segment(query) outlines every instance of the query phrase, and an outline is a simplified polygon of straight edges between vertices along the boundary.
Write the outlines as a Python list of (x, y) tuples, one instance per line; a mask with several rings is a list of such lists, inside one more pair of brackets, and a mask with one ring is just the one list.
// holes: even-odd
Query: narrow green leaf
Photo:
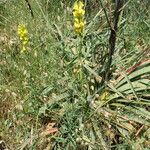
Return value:
[[(128, 75), (129, 80), (133, 80), (131, 79), (136, 78), (143, 75), (144, 74), (150, 73), (150, 66), (146, 66), (146, 67), (139, 69), (135, 71)], [(122, 84), (126, 83), (126, 79), (124, 77), (122, 80), (118, 82), (119, 83), (114, 86), (117, 88), (119, 88)]]

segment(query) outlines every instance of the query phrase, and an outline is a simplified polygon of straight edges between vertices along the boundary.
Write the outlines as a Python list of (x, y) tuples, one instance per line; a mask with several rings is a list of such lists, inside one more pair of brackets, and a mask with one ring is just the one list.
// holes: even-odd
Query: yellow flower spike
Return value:
[(75, 32), (78, 33), (82, 33), (84, 29), (85, 23), (85, 21), (81, 20), (81, 21), (76, 19), (74, 23)]
[(27, 47), (28, 41), (28, 32), (25, 25), (24, 24), (20, 24), (18, 27), (18, 35), (20, 39), (22, 44), (22, 48), (21, 53), (27, 50), (26, 45)]
[(79, 17), (79, 18), (84, 16), (85, 12), (85, 10), (81, 9), (76, 10), (78, 11), (73, 11), (73, 16), (75, 17)]
[(26, 28), (24, 24), (20, 24), (18, 27), (18, 35), (21, 37), (23, 37), (27, 35), (27, 33), (28, 33)]
[(75, 2), (73, 9), (73, 15), (74, 17), (78, 17), (79, 18), (84, 16), (85, 12), (84, 8), (83, 10), (84, 5), (80, 0), (79, 2)]
[(73, 9), (74, 23), (74, 29), (77, 34), (81, 34), (83, 32), (85, 24), (84, 17), (85, 11), (83, 7), (84, 7), (84, 6), (83, 2), (79, 1), (76, 1), (74, 4)]
[(77, 1), (74, 3), (73, 10), (77, 11), (79, 9), (83, 9), (84, 5), (83, 2), (79, 1), (78, 3)]

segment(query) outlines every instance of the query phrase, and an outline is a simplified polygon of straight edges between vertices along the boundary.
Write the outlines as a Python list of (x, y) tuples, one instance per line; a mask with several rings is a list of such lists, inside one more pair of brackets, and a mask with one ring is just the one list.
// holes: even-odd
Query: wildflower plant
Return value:
[(76, 1), (74, 4), (73, 9), (74, 23), (74, 29), (77, 34), (81, 35), (83, 33), (85, 25), (86, 21), (85, 23), (84, 16), (85, 14), (84, 5), (82, 1)]
[(81, 80), (83, 76), (83, 72), (82, 67), (83, 69), (84, 58), (82, 53), (83, 47), (83, 34), (85, 26), (85, 14), (84, 3), (82, 1), (78, 1), (78, 0), (74, 3), (73, 8), (73, 9), (74, 29), (75, 32), (78, 36), (76, 45), (77, 53), (77, 57), (75, 56), (76, 58), (74, 62), (74, 66), (73, 73), (79, 80)]
[(25, 24), (19, 24), (18, 29), (18, 35), (21, 42), (22, 48), (21, 49), (21, 53), (25, 52), (27, 50), (27, 46), (29, 41), (28, 36), (28, 32), (26, 27)]

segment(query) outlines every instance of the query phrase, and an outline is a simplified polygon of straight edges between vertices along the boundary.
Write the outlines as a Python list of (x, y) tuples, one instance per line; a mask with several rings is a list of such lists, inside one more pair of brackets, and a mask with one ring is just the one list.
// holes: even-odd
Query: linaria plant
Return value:
[(82, 77), (82, 67), (83, 63), (82, 50), (82, 43), (83, 45), (82, 40), (83, 34), (85, 27), (86, 22), (85, 19), (85, 14), (84, 3), (81, 1), (76, 1), (73, 6), (73, 10), (74, 26), (74, 30), (77, 36), (77, 46), (76, 44), (77, 55), (78, 55), (75, 60), (75, 66), (73, 70), (73, 71), (77, 76), (78, 74), (78, 78), (81, 79)]
[[(0, 94), (1, 98), (0, 105), (0, 149), (14, 149), (19, 150), (23, 149), (32, 150), (88, 150), (148, 150), (150, 146), (150, 76), (149, 78), (150, 70), (149, 36), (150, 31), (149, 24), (150, 20), (148, 0), (143, 1), (131, 0), (127, 1), (123, 0), (114, 0), (110, 1), (106, 0), (49, 0), (45, 1), (39, 0), (31, 1), (27, 0), (13, 1), (0, 2), (0, 28), (1, 35), (0, 39), (1, 45), (0, 51), (1, 59), (0, 66), (1, 70), (0, 77)], [(18, 31), (14, 36), (14, 28), (19, 22)], [(23, 53), (18, 55), (18, 48)], [(27, 55), (30, 48), (33, 51)], [(16, 34), (18, 35), (18, 43), (16, 39)], [(35, 50), (37, 55), (32, 55)], [(71, 2), (75, 2), (73, 6)]]

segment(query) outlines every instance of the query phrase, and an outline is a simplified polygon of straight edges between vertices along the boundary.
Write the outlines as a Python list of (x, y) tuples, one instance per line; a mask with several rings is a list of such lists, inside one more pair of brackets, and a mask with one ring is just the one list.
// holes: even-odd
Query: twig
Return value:
[(144, 127), (144, 125), (142, 125), (136, 133), (135, 136), (137, 137)]
[(124, 0), (117, 0), (116, 4), (116, 8), (114, 12), (114, 22), (111, 26), (111, 32), (109, 40), (109, 49), (108, 60), (105, 71), (104, 76), (104, 80), (107, 81), (108, 81), (111, 75), (110, 69), (112, 62), (112, 57), (114, 53), (115, 49), (116, 39), (118, 27), (118, 23), (120, 14), (122, 10), (121, 8), (123, 7)]
[(25, 1), (28, 6), (28, 8), (30, 12), (32, 17), (34, 18), (34, 16), (32, 8), (28, 0), (25, 0)]

